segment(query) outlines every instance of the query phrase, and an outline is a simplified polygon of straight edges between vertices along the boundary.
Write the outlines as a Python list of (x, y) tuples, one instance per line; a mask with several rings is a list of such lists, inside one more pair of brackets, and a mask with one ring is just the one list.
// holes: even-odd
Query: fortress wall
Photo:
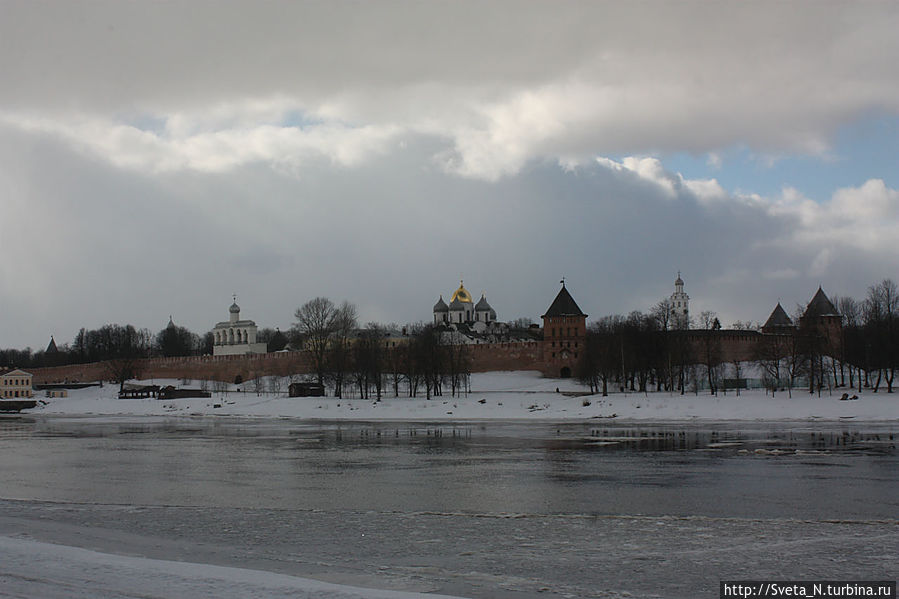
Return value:
[(472, 362), (472, 372), (481, 372), (519, 370), (543, 370), (541, 344), (537, 342), (511, 342), (507, 343), (483, 344), (470, 346)]
[[(259, 376), (305, 374), (313, 371), (310, 352), (302, 351), (230, 356), (199, 356), (145, 359), (140, 361), (140, 379), (166, 379), (217, 380), (233, 382), (238, 375), (244, 380), (250, 380)], [(472, 372), (482, 372), (504, 370), (540, 370), (540, 343), (515, 342), (509, 343), (471, 345)], [(31, 369), (34, 384), (70, 382), (88, 382), (109, 379), (106, 362)]]
[(755, 331), (728, 330), (714, 331), (697, 330), (685, 332), (686, 338), (690, 343), (697, 362), (702, 362), (702, 357), (706, 350), (706, 344), (711, 343), (718, 348), (720, 358), (723, 363), (730, 363), (738, 360), (744, 362), (753, 360), (756, 347), (763, 336)]
[[(295, 352), (283, 352), (237, 356), (201, 356), (145, 359), (141, 361), (141, 378), (234, 381), (238, 375), (244, 380), (250, 380), (259, 376), (305, 374), (312, 372), (312, 360), (308, 351)], [(538, 370), (549, 376), (557, 375), (557, 369), (544, 363), (542, 345), (537, 341), (470, 345), (472, 372), (520, 370)], [(93, 363), (31, 369), (34, 384), (66, 382), (90, 382), (109, 378), (105, 363)], [(727, 363), (735, 360), (752, 361), (755, 348), (762, 336), (752, 331), (717, 331), (715, 343), (720, 347), (722, 360)], [(688, 337), (693, 345), (697, 356), (701, 355), (705, 341), (701, 335), (688, 333)]]
[[(307, 352), (279, 352), (277, 353), (255, 354), (239, 356), (199, 356), (145, 359), (140, 361), (140, 379), (158, 378), (202, 380), (219, 380), (233, 382), (238, 375), (245, 381), (263, 375), (276, 375), (287, 376), (291, 374), (306, 373), (311, 372), (311, 360)], [(105, 361), (100, 363), (82, 364), (32, 369), (34, 384), (65, 382), (90, 382), (109, 378)]]

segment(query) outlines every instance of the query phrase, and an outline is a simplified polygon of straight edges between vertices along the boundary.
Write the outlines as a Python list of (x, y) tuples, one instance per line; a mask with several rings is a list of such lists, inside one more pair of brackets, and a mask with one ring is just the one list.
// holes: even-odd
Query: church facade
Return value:
[(471, 294), (464, 286), (463, 281), (460, 281), (460, 287), (453, 292), (449, 304), (446, 303), (441, 294), (433, 309), (433, 324), (465, 324), (482, 323), (486, 325), (497, 321), (496, 313), (487, 301), (484, 293), (476, 304)]
[(236, 296), (234, 302), (229, 309), (229, 320), (217, 323), (213, 329), (213, 356), (256, 354), (263, 354), (267, 352), (267, 347), (265, 343), (257, 343), (257, 325), (253, 320), (240, 320), (240, 308), (236, 303)]

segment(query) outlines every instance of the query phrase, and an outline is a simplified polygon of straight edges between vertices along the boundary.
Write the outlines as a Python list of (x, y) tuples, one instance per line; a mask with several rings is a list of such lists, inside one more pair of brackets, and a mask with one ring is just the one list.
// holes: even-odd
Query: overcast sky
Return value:
[(427, 2), (45, 2), (0, 0), (0, 347), (45, 347), (52, 333), (59, 344), (71, 341), (79, 328), (118, 322), (159, 331), (170, 319), (200, 334), (227, 317), (232, 295), (259, 327), (291, 327), (295, 308), (317, 295), (356, 303), (362, 321), (407, 323), (428, 319), (440, 293), (447, 299), (462, 278), (474, 296), (485, 293), (501, 320), (540, 316), (554, 299), (561, 277), (590, 318), (650, 308), (669, 293), (680, 270), (694, 312), (715, 310), (726, 327), (737, 320), (764, 321), (779, 299), (788, 311), (809, 300), (820, 284), (829, 295), (865, 296), (868, 284), (899, 276), (899, 6), (890, 2)]

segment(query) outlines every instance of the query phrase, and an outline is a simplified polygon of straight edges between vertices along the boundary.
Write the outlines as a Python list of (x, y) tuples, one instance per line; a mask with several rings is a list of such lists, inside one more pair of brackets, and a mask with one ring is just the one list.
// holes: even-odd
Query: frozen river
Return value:
[[(312, 423), (288, 420), (29, 418), (0, 418), (0, 535), (129, 556), (243, 568), (373, 588), (434, 592), (466, 597), (716, 597), (719, 579), (895, 580), (899, 558), (899, 426), (866, 424), (812, 425), (806, 423), (632, 426), (594, 422), (577, 424), (459, 423)], [(0, 570), (0, 583), (24, 596), (42, 596), (41, 586)]]

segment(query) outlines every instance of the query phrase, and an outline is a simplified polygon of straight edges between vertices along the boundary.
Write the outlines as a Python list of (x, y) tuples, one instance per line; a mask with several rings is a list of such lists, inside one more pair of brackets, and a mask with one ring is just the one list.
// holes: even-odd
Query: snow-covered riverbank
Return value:
[[(613, 393), (607, 397), (570, 395), (585, 390), (575, 381), (542, 378), (537, 372), (495, 372), (472, 374), (470, 393), (463, 397), (393, 398), (387, 389), (382, 401), (332, 398), (287, 398), (285, 392), (256, 394), (252, 384), (231, 385), (225, 393), (216, 392), (211, 399), (117, 399), (117, 386), (94, 387), (70, 391), (67, 398), (43, 398), (31, 414), (78, 415), (113, 415), (278, 417), (331, 420), (391, 420), (442, 421), (477, 419), (583, 420), (596, 419), (653, 421), (732, 420), (899, 421), (899, 394), (863, 392), (857, 400), (841, 401), (843, 389), (814, 396), (800, 389), (794, 390), (792, 398), (784, 391), (773, 398), (760, 389), (712, 396), (706, 393), (681, 395), (665, 393)], [(142, 383), (179, 386), (179, 381), (153, 380)]]

